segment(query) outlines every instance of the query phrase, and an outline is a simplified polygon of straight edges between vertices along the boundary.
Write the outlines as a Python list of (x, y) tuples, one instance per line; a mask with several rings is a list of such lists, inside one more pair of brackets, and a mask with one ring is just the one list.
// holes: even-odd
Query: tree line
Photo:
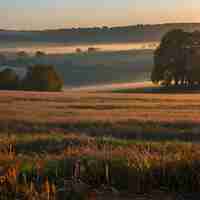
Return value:
[(11, 68), (6, 68), (0, 72), (0, 89), (3, 90), (21, 90), (42, 91), (59, 91), (62, 89), (63, 85), (63, 81), (59, 74), (58, 74), (53, 66), (49, 65), (37, 65), (27, 68), (27, 70), (26, 75), (22, 78), (21, 78), (17, 75), (16, 71)]
[(200, 31), (188, 32), (184, 31), (180, 29), (175, 29), (170, 31), (164, 35), (159, 46), (154, 53), (154, 67), (151, 76), (151, 80), (155, 83), (161, 84), (167, 86), (174, 85), (178, 85), (190, 87), (196, 85), (200, 85)]

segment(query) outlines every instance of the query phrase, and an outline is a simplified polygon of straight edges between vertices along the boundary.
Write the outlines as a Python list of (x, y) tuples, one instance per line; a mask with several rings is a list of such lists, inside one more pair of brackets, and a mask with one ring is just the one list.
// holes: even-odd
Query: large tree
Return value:
[(185, 78), (186, 63), (186, 59), (187, 49), (189, 42), (189, 33), (182, 31), (184, 30), (175, 29), (165, 34), (161, 41), (161, 42), (159, 46), (156, 50), (154, 54), (154, 69), (153, 69), (151, 78), (154, 83), (166, 82), (166, 73), (167, 75), (167, 85), (170, 85), (169, 80), (172, 81), (174, 80), (175, 84), (183, 83)]

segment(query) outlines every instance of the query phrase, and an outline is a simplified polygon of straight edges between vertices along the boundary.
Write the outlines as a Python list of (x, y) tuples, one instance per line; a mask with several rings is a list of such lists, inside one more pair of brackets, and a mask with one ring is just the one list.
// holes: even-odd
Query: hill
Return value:
[(83, 28), (59, 29), (52, 30), (30, 31), (6, 30), (0, 30), (0, 42), (42, 42), (65, 43), (98, 43), (96, 42), (103, 43), (130, 42), (153, 41), (159, 41), (163, 35), (165, 33), (170, 30), (175, 28), (184, 29), (185, 31), (189, 31), (200, 30), (200, 23), (172, 23), (170, 24), (144, 25), (138, 25), (122, 27), (105, 27)]

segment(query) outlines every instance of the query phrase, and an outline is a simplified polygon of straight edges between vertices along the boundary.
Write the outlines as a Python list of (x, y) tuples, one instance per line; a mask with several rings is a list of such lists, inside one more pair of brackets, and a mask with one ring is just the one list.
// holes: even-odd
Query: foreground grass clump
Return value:
[[(120, 192), (125, 191), (132, 193), (144, 193), (156, 190), (164, 190), (170, 192), (200, 192), (200, 183), (199, 179), (200, 173), (200, 145), (196, 144), (179, 142), (145, 142), (125, 140), (119, 140), (111, 138), (92, 138), (87, 136), (73, 135), (64, 136), (62, 133), (60, 136), (48, 138), (48, 135), (43, 135), (33, 136), (33, 142), (37, 142), (37, 147), (44, 150), (36, 152), (36, 148), (29, 148), (24, 153), (24, 142), (30, 143), (29, 137), (22, 141), (14, 136), (15, 144), (11, 142), (7, 144), (13, 144), (12, 151), (7, 151), (1, 158), (1, 174), (0, 178), (1, 190), (1, 196), (12, 195), (13, 198), (19, 195), (24, 198), (28, 195), (36, 195), (38, 199), (42, 198), (51, 199), (59, 199), (58, 196), (61, 195), (63, 199), (72, 193), (82, 195), (83, 199), (88, 197), (93, 189), (101, 190), (107, 188), (112, 188)], [(50, 148), (51, 144), (54, 147)]]

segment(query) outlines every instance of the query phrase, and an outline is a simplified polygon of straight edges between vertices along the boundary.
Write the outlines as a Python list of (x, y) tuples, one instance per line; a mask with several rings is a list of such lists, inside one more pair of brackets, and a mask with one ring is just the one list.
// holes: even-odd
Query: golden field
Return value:
[(0, 120), (14, 120), (32, 122), (53, 122), (61, 123), (89, 121), (93, 122), (97, 121), (106, 122), (116, 122), (134, 120), (145, 122), (145, 121), (160, 122), (168, 122), (172, 123), (175, 122), (198, 123), (200, 120), (199, 113), (200, 115), (200, 94), (179, 94), (175, 95), (165, 94), (129, 94), (111, 93), (109, 92), (105, 93), (101, 92), (97, 93), (93, 92), (87, 92), (72, 92), (50, 93), (26, 92), (0, 92)]
[(104, 89), (102, 90), (87, 89), (71, 90), (58, 93), (50, 93), (7, 91), (0, 92), (0, 164), (0, 199), (12, 199), (20, 196), (21, 199), (79, 199), (141, 199), (158, 199), (165, 198), (174, 200), (178, 198), (187, 199), (195, 199), (196, 195), (200, 190), (199, 172), (200, 161), (199, 128), (200, 94), (196, 93), (190, 94), (171, 94), (118, 92)]

